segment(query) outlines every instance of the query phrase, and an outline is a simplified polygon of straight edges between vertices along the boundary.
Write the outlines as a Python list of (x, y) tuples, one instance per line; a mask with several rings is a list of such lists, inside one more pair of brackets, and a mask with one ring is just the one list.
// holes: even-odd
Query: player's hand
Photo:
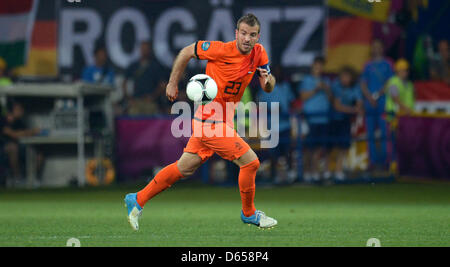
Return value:
[(178, 96), (178, 85), (173, 83), (169, 82), (166, 87), (166, 95), (170, 102), (171, 100), (171, 102), (175, 101)]
[(269, 74), (267, 70), (268, 69), (258, 68), (256, 69), (259, 71), (260, 75), (264, 80), (264, 84), (266, 85), (268, 84), (270, 79)]

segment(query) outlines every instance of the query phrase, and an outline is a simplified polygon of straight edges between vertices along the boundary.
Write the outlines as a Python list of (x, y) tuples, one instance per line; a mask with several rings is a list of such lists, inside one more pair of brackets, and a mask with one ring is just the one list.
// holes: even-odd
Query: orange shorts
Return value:
[(232, 128), (223, 122), (214, 123), (208, 122), (204, 122), (193, 120), (192, 123), (193, 129), (193, 133), (184, 149), (184, 152), (193, 153), (201, 157), (203, 163), (215, 153), (224, 159), (231, 161), (241, 157), (243, 155), (251, 148), (238, 134), (235, 129)]

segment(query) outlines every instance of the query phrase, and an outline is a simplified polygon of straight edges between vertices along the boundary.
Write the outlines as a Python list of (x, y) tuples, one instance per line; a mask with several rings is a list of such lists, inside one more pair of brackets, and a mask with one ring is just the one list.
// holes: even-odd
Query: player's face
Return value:
[(236, 30), (236, 34), (237, 46), (241, 53), (245, 54), (249, 54), (253, 48), (254, 46), (258, 41), (260, 36), (259, 31), (259, 26), (257, 25), (253, 26), (249, 26), (249, 25), (243, 22), (239, 24), (239, 28)]

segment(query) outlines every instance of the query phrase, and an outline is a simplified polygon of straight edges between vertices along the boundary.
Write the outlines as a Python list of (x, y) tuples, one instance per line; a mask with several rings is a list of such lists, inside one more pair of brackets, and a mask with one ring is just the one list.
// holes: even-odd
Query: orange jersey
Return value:
[[(258, 67), (267, 65), (269, 61), (267, 54), (263, 46), (258, 43), (254, 46), (250, 54), (247, 55), (241, 54), (237, 47), (236, 40), (226, 43), (219, 41), (198, 41), (195, 45), (195, 54), (198, 59), (203, 60), (208, 60), (205, 73), (216, 81), (218, 88), (218, 92), (216, 98), (211, 102), (199, 108), (195, 113), (194, 117), (204, 120), (223, 121), (232, 127), (234, 114), (234, 108), (230, 108), (226, 109), (226, 103), (230, 102), (235, 104), (239, 102), (243, 94), (245, 89), (251, 81)], [(213, 107), (218, 104), (212, 104), (217, 103), (222, 106), (223, 112), (216, 112)]]

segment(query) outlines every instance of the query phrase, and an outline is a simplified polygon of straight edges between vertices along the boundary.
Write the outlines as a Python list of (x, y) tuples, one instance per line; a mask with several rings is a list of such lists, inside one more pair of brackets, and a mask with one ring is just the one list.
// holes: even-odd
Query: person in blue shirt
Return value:
[[(286, 79), (282, 79), (281, 71), (281, 67), (278, 65), (273, 68), (272, 73), (278, 82), (276, 84), (273, 91), (270, 93), (266, 92), (260, 87), (257, 97), (259, 102), (266, 102), (270, 113), (270, 107), (272, 102), (279, 102), (279, 145), (269, 151), (271, 162), (271, 177), (275, 177), (275, 182), (280, 182), (284, 179), (276, 172), (276, 167), (279, 160), (282, 156), (286, 156), (287, 165), (289, 169), (287, 182), (292, 182), (296, 177), (292, 171), (291, 142), (291, 132), (290, 109), (292, 103), (295, 99), (295, 97), (290, 84)], [(270, 114), (269, 112), (268, 120), (270, 121)]]
[(335, 111), (333, 115), (332, 126), (330, 130), (334, 145), (337, 151), (335, 172), (334, 177), (338, 180), (345, 180), (345, 175), (343, 171), (343, 163), (347, 152), (351, 142), (351, 118), (359, 114), (363, 114), (362, 92), (358, 83), (357, 82), (357, 75), (354, 69), (348, 66), (344, 66), (340, 71), (338, 79), (332, 84), (332, 90), (334, 99), (333, 102), (333, 106)]
[[(321, 179), (319, 164), (322, 155), (324, 154), (325, 167), (328, 166), (328, 160), (325, 151), (328, 146), (328, 130), (331, 94), (330, 81), (322, 75), (323, 71), (325, 59), (321, 57), (316, 57), (313, 63), (310, 75), (306, 75), (301, 83), (299, 84), (298, 91), (303, 102), (303, 110), (307, 124), (308, 124), (309, 132), (306, 137), (303, 144), (304, 148), (304, 180), (308, 182), (313, 181), (317, 181)], [(327, 167), (321, 178), (327, 179), (332, 176)]]
[[(386, 157), (386, 141), (387, 127), (386, 122), (383, 116), (385, 104), (385, 87), (387, 82), (394, 74), (391, 62), (384, 57), (384, 48), (383, 43), (379, 40), (375, 40), (372, 45), (372, 59), (368, 62), (364, 68), (361, 79), (361, 87), (363, 95), (363, 101), (366, 114), (366, 126), (369, 150), (369, 156), (371, 168), (378, 166), (384, 168), (387, 166)], [(381, 133), (379, 140), (381, 149), (377, 150), (376, 143), (375, 133), (378, 128)]]
[(100, 46), (95, 49), (94, 55), (95, 53), (95, 61), (93, 65), (88, 66), (83, 69), (82, 76), (82, 80), (86, 82), (91, 83), (102, 84), (112, 86), (114, 85), (114, 79), (115, 75), (113, 69), (107, 65), (108, 60), (107, 53), (105, 47)]
[[(165, 94), (165, 90), (170, 72), (158, 62), (154, 56), (152, 46), (150, 40), (143, 40), (140, 44), (140, 53), (139, 58), (128, 66), (125, 72), (125, 78), (122, 83), (123, 95), (123, 103), (122, 103), (128, 114), (133, 115), (149, 115), (170, 112), (171, 105)], [(133, 81), (132, 94), (129, 94), (128, 81)]]

